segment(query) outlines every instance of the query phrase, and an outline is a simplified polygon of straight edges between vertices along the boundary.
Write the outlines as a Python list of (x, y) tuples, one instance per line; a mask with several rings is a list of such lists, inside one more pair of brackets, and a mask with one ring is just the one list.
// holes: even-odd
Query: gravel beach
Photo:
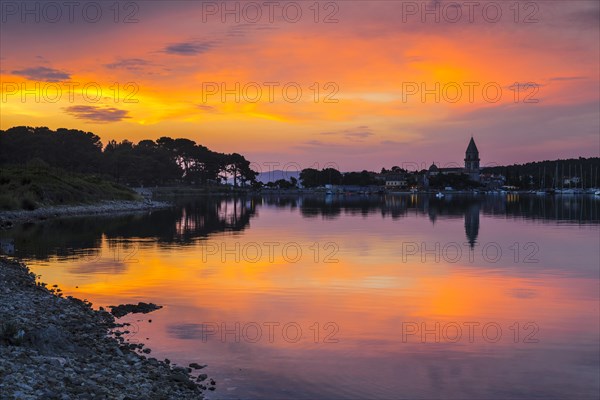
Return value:
[(154, 201), (147, 200), (145, 201), (108, 201), (86, 205), (55, 206), (43, 207), (34, 210), (0, 211), (0, 228), (9, 228), (16, 223), (27, 222), (32, 222), (61, 217), (94, 215), (119, 214), (168, 208), (172, 205), (168, 202)]
[[(203, 399), (203, 390), (214, 390), (215, 382), (204, 374), (198, 374), (196, 363), (189, 365), (193, 368), (172, 365), (168, 360), (162, 361), (143, 355), (150, 349), (143, 349), (141, 344), (127, 343), (122, 334), (128, 327), (117, 323), (113, 315), (103, 309), (93, 310), (90, 303), (70, 297), (63, 297), (58, 290), (46, 288), (24, 264), (5, 258), (0, 259), (0, 399)], [(156, 306), (139, 303), (148, 311)], [(118, 308), (130, 311), (136, 307)]]

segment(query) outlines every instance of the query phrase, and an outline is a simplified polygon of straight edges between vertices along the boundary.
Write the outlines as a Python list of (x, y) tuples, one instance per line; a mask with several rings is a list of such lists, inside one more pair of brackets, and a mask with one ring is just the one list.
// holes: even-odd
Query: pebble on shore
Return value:
[(21, 399), (121, 399), (202, 399), (206, 386), (193, 382), (197, 379), (190, 374), (187, 368), (178, 367), (138, 353), (142, 346), (127, 343), (121, 336), (114, 335), (117, 329), (124, 325), (116, 324), (114, 316), (103, 310), (94, 310), (89, 302), (70, 297), (62, 297), (54, 294), (42, 284), (36, 282), (35, 276), (24, 264), (0, 257), (0, 373), (0, 398)]

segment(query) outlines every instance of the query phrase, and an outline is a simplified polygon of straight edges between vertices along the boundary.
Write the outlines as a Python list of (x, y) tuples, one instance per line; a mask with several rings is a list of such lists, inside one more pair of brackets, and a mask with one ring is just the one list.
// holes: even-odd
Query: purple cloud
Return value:
[(138, 71), (151, 64), (147, 60), (136, 58), (128, 58), (126, 59), (121, 59), (113, 63), (107, 64), (105, 66), (110, 69), (125, 69), (131, 71)]
[(328, 131), (319, 133), (322, 135), (331, 135), (340, 136), (352, 141), (361, 141), (369, 137), (374, 136), (374, 134), (368, 126), (359, 126), (356, 128), (347, 129), (339, 131)]
[(17, 70), (12, 71), (12, 74), (25, 77), (30, 80), (38, 81), (53, 82), (65, 81), (70, 79), (70, 74), (56, 69), (41, 66), (39, 67), (34, 67)]
[(207, 105), (197, 105), (197, 108), (203, 111), (205, 111), (211, 113), (216, 113), (217, 111), (216, 107)]
[(78, 119), (86, 120), (95, 123), (103, 123), (118, 122), (130, 117), (128, 115), (128, 111), (124, 110), (120, 110), (112, 107), (103, 108), (95, 106), (70, 106), (65, 109), (66, 112)]
[(580, 76), (572, 76), (562, 77), (558, 76), (560, 77), (554, 77), (550, 78), (550, 81), (567, 81), (580, 80), (587, 79), (586, 77)]
[(168, 45), (164, 48), (163, 52), (170, 54), (187, 56), (191, 56), (204, 53), (213, 47), (212, 43), (208, 42), (192, 41), (184, 42), (176, 43)]

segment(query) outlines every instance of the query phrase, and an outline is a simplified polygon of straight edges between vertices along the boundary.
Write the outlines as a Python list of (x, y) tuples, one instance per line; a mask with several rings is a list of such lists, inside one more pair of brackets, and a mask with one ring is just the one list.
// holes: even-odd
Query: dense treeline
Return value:
[(0, 130), (0, 165), (26, 165), (35, 161), (38, 165), (42, 163), (76, 173), (92, 173), (111, 177), (117, 182), (135, 186), (143, 185), (148, 186), (184, 183), (189, 184), (215, 184), (230, 180), (237, 186), (243, 186), (255, 182), (256, 174), (250, 167), (250, 163), (240, 153), (226, 154), (213, 151), (188, 139), (163, 137), (157, 140), (143, 140), (136, 144), (126, 140), (121, 142), (111, 141), (104, 147), (99, 137), (93, 133), (70, 129), (58, 129), (54, 131), (46, 127), (29, 127), (22, 126), (11, 128), (5, 131)]
[(300, 180), (303, 186), (307, 188), (312, 188), (327, 185), (325, 184), (340, 185), (352, 185), (365, 186), (382, 184), (382, 182), (377, 180), (377, 174), (365, 170), (361, 172), (352, 172), (342, 173), (336, 169), (332, 168), (327, 168), (320, 170), (309, 168), (301, 171), (300, 176)]
[[(543, 187), (547, 188), (554, 187), (558, 188), (567, 187), (600, 187), (600, 158), (596, 157), (590, 158), (583, 158), (581, 157), (577, 159), (551, 160), (506, 166), (488, 167), (484, 168), (482, 172), (487, 173), (500, 174), (506, 177), (506, 181), (508, 185), (513, 185), (522, 188), (536, 188)], [(575, 182), (566, 184), (564, 180), (569, 180), (572, 178), (578, 178)]]

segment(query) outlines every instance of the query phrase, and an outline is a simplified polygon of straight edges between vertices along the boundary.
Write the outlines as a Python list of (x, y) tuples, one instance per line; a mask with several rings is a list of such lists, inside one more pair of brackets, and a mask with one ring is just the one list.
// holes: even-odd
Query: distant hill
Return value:
[(283, 179), (289, 181), (292, 176), (298, 180), (299, 180), (300, 171), (294, 171), (272, 170), (274, 171), (263, 172), (258, 174), (256, 179), (264, 184), (270, 182), (274, 182), (278, 180)]

